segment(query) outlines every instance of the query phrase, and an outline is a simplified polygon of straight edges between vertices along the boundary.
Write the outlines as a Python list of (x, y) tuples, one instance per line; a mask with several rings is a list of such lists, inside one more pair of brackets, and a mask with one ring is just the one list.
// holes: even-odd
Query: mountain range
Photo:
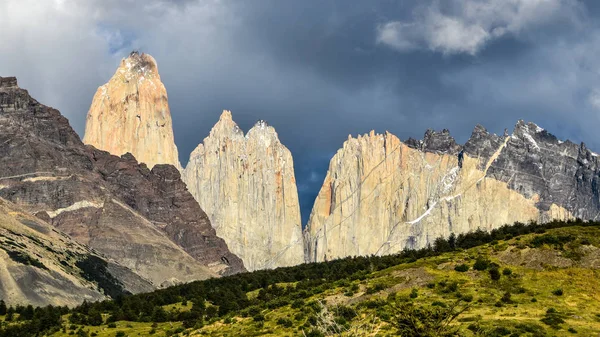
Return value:
[[(238, 126), (229, 111), (224, 111), (210, 133), (192, 153), (186, 168), (180, 166), (166, 90), (161, 82), (156, 61), (151, 56), (135, 52), (122, 61), (113, 77), (95, 93), (88, 115), (83, 142), (59, 112), (36, 101), (10, 77), (0, 78), (0, 244), (5, 256), (0, 275), (0, 297), (14, 303), (59, 304), (73, 305), (84, 299), (96, 300), (122, 293), (136, 293), (185, 282), (255, 270), (273, 268), (361, 255), (386, 255), (433, 245), (435, 239), (478, 229), (490, 230), (512, 222), (545, 222), (578, 218), (596, 220), (600, 212), (598, 156), (582, 143), (563, 142), (535, 124), (518, 121), (512, 134), (494, 135), (478, 125), (465, 145), (457, 144), (448, 131), (427, 131), (422, 140), (402, 140), (390, 133), (349, 136), (331, 160), (329, 169), (306, 226), (302, 227), (292, 154), (280, 141), (274, 128), (261, 120), (245, 134)], [(102, 272), (89, 273), (89, 260), (95, 261)], [(24, 279), (30, 280), (38, 291), (28, 291)]]

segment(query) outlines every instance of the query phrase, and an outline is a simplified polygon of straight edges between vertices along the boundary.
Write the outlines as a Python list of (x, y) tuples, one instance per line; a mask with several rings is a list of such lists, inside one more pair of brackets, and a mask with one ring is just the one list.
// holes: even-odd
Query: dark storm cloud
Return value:
[(21, 84), (41, 101), (59, 108), (81, 134), (94, 90), (111, 77), (120, 59), (135, 48), (153, 55), (158, 61), (161, 76), (168, 90), (176, 140), (184, 166), (191, 151), (206, 136), (224, 108), (232, 110), (234, 118), (246, 132), (257, 119), (265, 119), (276, 128), (282, 141), (293, 153), (303, 216), (306, 221), (330, 160), (349, 134), (388, 130), (402, 138), (421, 137), (426, 128), (448, 128), (463, 143), (478, 122), (497, 134), (512, 128), (517, 119), (532, 120), (561, 137), (586, 142), (592, 148), (600, 149), (600, 140), (596, 138), (600, 108), (600, 32), (596, 23), (600, 10), (598, 3), (567, 0), (332, 1), (220, 1), (216, 0), (160, 1), (57, 1), (8, 0), (0, 3), (0, 75), (18, 75)]

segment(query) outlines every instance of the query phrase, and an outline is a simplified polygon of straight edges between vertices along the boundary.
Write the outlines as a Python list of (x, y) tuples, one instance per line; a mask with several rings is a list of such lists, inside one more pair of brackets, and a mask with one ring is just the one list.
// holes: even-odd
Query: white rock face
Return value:
[(538, 195), (528, 198), (509, 188), (506, 183), (486, 176), (486, 172), (506, 145), (508, 136), (482, 167), (478, 158), (472, 158), (465, 154), (460, 168), (457, 155), (422, 151), (408, 146), (391, 133), (371, 134), (348, 139), (330, 162), (329, 170), (314, 205), (306, 231), (308, 261), (324, 261), (349, 256), (377, 254), (382, 255), (395, 253), (407, 248), (421, 248), (433, 243), (436, 238), (481, 229), (488, 230), (517, 221), (524, 222), (572, 218), (571, 214), (563, 208), (553, 204), (547, 212), (537, 208)]
[(192, 153), (183, 174), (183, 178), (189, 189), (208, 216), (219, 237), (223, 238), (231, 251), (242, 259), (246, 268), (251, 271), (299, 264), (304, 262), (304, 257), (300, 210), (292, 157), (290, 151), (280, 143), (276, 130), (261, 120), (245, 135), (232, 119), (231, 112), (225, 110), (208, 136)]
[(172, 164), (181, 170), (174, 138), (171, 118), (166, 90), (160, 79), (156, 62), (151, 55), (134, 53), (122, 61), (116, 72), (109, 82), (98, 88), (87, 116), (85, 135), (83, 141), (85, 143), (119, 156), (129, 152), (134, 155), (137, 160), (146, 164), (151, 168), (157, 164)]

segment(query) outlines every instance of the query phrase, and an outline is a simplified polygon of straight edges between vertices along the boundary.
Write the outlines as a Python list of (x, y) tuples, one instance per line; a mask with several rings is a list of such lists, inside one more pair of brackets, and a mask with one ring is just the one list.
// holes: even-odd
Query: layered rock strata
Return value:
[(599, 173), (597, 155), (587, 149), (584, 144), (578, 145), (568, 142), (562, 142), (534, 124), (519, 121), (512, 135), (500, 136), (489, 134), (482, 126), (477, 126), (465, 146), (458, 146), (447, 130), (440, 132), (427, 131), (424, 140), (408, 140), (405, 144), (391, 133), (379, 134), (372, 133), (356, 138), (350, 137), (332, 159), (326, 178), (315, 202), (306, 230), (308, 261), (322, 261), (346, 256), (395, 253), (407, 248), (421, 248), (433, 243), (434, 238), (480, 229), (489, 230), (508, 223), (574, 218), (597, 219), (600, 211), (598, 184)]
[(87, 116), (84, 143), (120, 156), (126, 153), (132, 153), (139, 162), (146, 163), (150, 169), (157, 164), (170, 164), (181, 169), (178, 157), (178, 152), (174, 140), (173, 130), (166, 89), (161, 81), (156, 62), (150, 55), (133, 52), (127, 58), (122, 60), (116, 72), (109, 82), (99, 87), (94, 97)]
[(192, 153), (183, 174), (183, 178), (192, 194), (208, 215), (218, 235), (224, 239), (233, 253), (240, 257), (248, 270), (253, 270), (295, 265), (304, 262), (303, 243), (299, 203), (291, 153), (279, 140), (276, 131), (264, 121), (260, 121), (245, 135), (233, 120), (230, 111), (224, 111), (209, 135)]
[(242, 261), (229, 251), (224, 241), (216, 236), (208, 218), (181, 181), (179, 171), (172, 165), (157, 165), (151, 170), (144, 164), (139, 164), (132, 155), (126, 154), (119, 157), (83, 144), (66, 119), (56, 110), (38, 103), (24, 90), (17, 87), (15, 78), (0, 78), (0, 197), (9, 200), (70, 235), (74, 239), (131, 269), (157, 287), (244, 271)]
[[(11, 305), (26, 305), (43, 306), (47, 305), (62, 306), (75, 306), (85, 300), (94, 301), (105, 299), (109, 295), (115, 295), (154, 290), (151, 284), (127, 268), (92, 252), (85, 246), (77, 243), (42, 220), (30, 214), (12, 203), (0, 198), (0, 298)], [(93, 264), (97, 274), (88, 268)], [(99, 283), (97, 277), (102, 277)]]

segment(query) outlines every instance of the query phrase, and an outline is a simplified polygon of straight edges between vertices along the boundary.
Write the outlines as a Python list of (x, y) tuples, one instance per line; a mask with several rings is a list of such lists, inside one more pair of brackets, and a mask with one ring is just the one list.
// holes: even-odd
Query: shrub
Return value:
[(454, 270), (458, 272), (465, 272), (469, 270), (469, 266), (465, 264), (462, 264), (455, 266)]
[(253, 316), (253, 320), (256, 322), (261, 322), (265, 320), (265, 316), (262, 314), (258, 314)]
[[(441, 291), (443, 293), (452, 293), (457, 291), (458, 289), (458, 283), (456, 282), (452, 282), (448, 283), (444, 282), (444, 285)], [(443, 282), (440, 282), (440, 286), (442, 283)]]
[(498, 269), (496, 268), (492, 268), (488, 270), (490, 271), (489, 272), (490, 276), (493, 281), (499, 281), (501, 277), (501, 275)]
[(546, 316), (540, 320), (544, 323), (555, 329), (559, 329), (561, 324), (565, 323), (565, 322), (559, 315), (555, 314), (546, 314)]
[(467, 294), (468, 295), (463, 295), (459, 298), (462, 300), (468, 303), (473, 301), (473, 295)]
[(346, 320), (352, 320), (355, 316), (356, 318), (357, 314), (356, 310), (350, 307), (342, 305), (338, 305), (338, 306), (334, 308), (334, 310), (337, 316), (342, 317)]
[(473, 269), (480, 271), (484, 271), (485, 270), (489, 267), (490, 261), (482, 257), (478, 257), (476, 260), (476, 261), (473, 266)]
[(458, 308), (459, 301), (446, 308), (434, 307), (420, 307), (413, 304), (415, 302), (404, 302), (393, 308), (395, 313), (387, 320), (391, 325), (397, 329), (397, 335), (404, 336), (428, 336), (445, 337), (456, 336), (458, 332), (458, 327), (452, 323), (468, 308), (466, 307)]
[(409, 296), (410, 296), (410, 298), (414, 299), (418, 297), (418, 290), (415, 288), (413, 288)]
[(113, 322), (111, 323), (110, 323), (106, 326), (109, 328), (116, 328), (116, 324)]
[(563, 294), (563, 290), (559, 288), (560, 289), (557, 289), (551, 292), (555, 295), (558, 296), (562, 296)]
[(380, 283), (374, 285), (366, 288), (366, 294), (373, 294), (385, 289), (386, 288), (384, 284)]
[(280, 318), (277, 320), (277, 324), (287, 328), (289, 328), (293, 326), (293, 322), (289, 319), (285, 318)]
[(316, 329), (313, 329), (303, 334), (307, 337), (324, 337), (325, 335), (323, 333)]
[(562, 249), (563, 245), (566, 243), (573, 241), (575, 237), (568, 235), (562, 235), (544, 234), (546, 235), (537, 236), (531, 240), (530, 245), (533, 247), (539, 247), (545, 245), (547, 245)]
[(510, 276), (512, 274), (512, 270), (508, 268), (504, 268), (502, 272), (502, 274), (506, 276)]
[(505, 292), (501, 299), (502, 302), (509, 304), (513, 302), (511, 299), (511, 295), (510, 292), (506, 292), (506, 294)]
[(115, 335), (115, 337), (126, 337), (126, 336), (125, 332), (121, 331), (118, 331)]

